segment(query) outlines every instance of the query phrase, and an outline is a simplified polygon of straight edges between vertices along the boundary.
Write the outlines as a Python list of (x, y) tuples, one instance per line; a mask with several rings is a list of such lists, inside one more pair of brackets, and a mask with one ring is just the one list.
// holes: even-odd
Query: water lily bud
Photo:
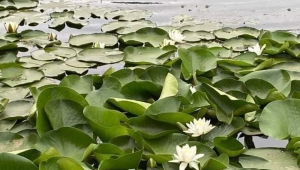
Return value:
[(97, 42), (93, 43), (93, 48), (103, 48), (101, 49), (105, 48), (105, 43), (100, 42)]
[(151, 168), (155, 168), (157, 166), (156, 161), (154, 161), (151, 157), (147, 163), (147, 167)]
[(4, 25), (7, 33), (16, 33), (19, 26), (19, 24), (14, 22), (5, 22)]
[(57, 40), (57, 35), (54, 33), (48, 33), (48, 39), (51, 41)]

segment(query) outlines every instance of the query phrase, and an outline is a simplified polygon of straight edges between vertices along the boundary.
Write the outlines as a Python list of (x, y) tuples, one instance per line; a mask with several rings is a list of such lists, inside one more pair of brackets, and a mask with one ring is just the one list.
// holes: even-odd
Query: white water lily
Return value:
[(105, 48), (105, 45), (107, 45), (103, 42), (104, 43), (100, 42), (96, 42), (93, 44), (93, 48), (103, 48), (101, 49)]
[(266, 44), (265, 44), (260, 48), (259, 44), (258, 43), (254, 46), (250, 47), (248, 47), (248, 51), (251, 52), (253, 52), (257, 54), (257, 55), (261, 55), (263, 51), (266, 46)]
[(181, 147), (177, 145), (176, 148), (177, 154), (174, 154), (175, 159), (168, 162), (176, 163), (180, 163), (179, 170), (183, 170), (189, 165), (190, 168), (195, 168), (193, 169), (199, 170), (198, 164), (199, 164), (198, 158), (199, 159), (205, 155), (203, 154), (197, 154), (197, 148), (198, 147), (194, 146), (191, 147), (187, 144), (182, 147)]
[(205, 118), (200, 118), (198, 119), (199, 120), (195, 119), (189, 123), (186, 124), (188, 128), (188, 129), (184, 131), (185, 133), (192, 134), (192, 137), (196, 137), (200, 136), (209, 132), (216, 127), (210, 124), (210, 120), (206, 120)]
[(48, 40), (52, 41), (57, 40), (57, 34), (53, 33), (48, 33)]
[(192, 93), (195, 93), (197, 91), (195, 87), (196, 86), (190, 86), (190, 89)]
[(175, 45), (176, 42), (172, 40), (166, 39), (164, 39), (161, 45), (160, 43), (161, 48), (162, 47), (169, 45)]
[(183, 43), (183, 41), (185, 37), (179, 30), (173, 29), (175, 30), (169, 30), (169, 36), (172, 40), (176, 42)]
[(16, 33), (19, 26), (19, 24), (14, 22), (5, 22), (4, 25), (7, 33)]

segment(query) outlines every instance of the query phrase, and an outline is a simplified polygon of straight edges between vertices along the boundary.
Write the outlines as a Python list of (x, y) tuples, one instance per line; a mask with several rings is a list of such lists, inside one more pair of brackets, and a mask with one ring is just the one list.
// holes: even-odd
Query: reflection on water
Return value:
[[(253, 137), (253, 141), (254, 143), (256, 148), (269, 147), (276, 147), (285, 148), (288, 142), (287, 140), (276, 140), (272, 138), (268, 137), (270, 138), (264, 138), (256, 136)], [(239, 138), (239, 141), (244, 144), (244, 137), (240, 137), (242, 138)]]

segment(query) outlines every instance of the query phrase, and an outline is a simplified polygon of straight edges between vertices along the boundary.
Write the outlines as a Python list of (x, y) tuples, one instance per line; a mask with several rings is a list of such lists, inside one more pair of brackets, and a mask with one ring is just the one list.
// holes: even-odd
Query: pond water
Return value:
[[(195, 20), (211, 22), (218, 22), (230, 27), (246, 26), (255, 27), (260, 29), (277, 30), (288, 30), (296, 33), (300, 33), (300, 22), (296, 22), (300, 16), (300, 9), (299, 0), (289, 0), (288, 3), (286, 1), (274, 0), (205, 0), (172, 0), (174, 1), (164, 0), (157, 1), (151, 0), (138, 0), (140, 1), (125, 0), (65, 0), (73, 3), (75, 6), (86, 5), (103, 7), (107, 7), (115, 9), (125, 8), (126, 9), (144, 9), (152, 11), (154, 15), (149, 19), (160, 26), (170, 24), (172, 17), (179, 14), (184, 14), (194, 16)], [(77, 29), (67, 27), (61, 31), (50, 30), (58, 34), (59, 39), (64, 42), (67, 42), (70, 35), (74, 35), (88, 33), (101, 32), (101, 26), (111, 21), (100, 18), (102, 19), (89, 19), (89, 25), (86, 26), (79, 30)], [(254, 140), (256, 147), (285, 147), (287, 141), (278, 141), (271, 139), (264, 139), (259, 137), (255, 137)], [(110, 67), (117, 69), (121, 69), (124, 65), (121, 63), (102, 66), (95, 69), (90, 69), (89, 73), (101, 74)], [(20, 31), (28, 29), (38, 29), (46, 31), (49, 31), (48, 22), (34, 27), (26, 26), (20, 27)], [(41, 3), (46, 3), (50, 0), (40, 0)], [(28, 52), (21, 54), (26, 56), (30, 53)], [(0, 27), (0, 31), (4, 31), (4, 27)], [(239, 139), (243, 142), (243, 137)]]

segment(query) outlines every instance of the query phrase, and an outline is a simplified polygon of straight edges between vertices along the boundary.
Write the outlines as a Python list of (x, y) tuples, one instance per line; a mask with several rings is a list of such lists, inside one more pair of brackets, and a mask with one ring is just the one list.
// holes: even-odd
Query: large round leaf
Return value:
[(36, 143), (35, 148), (40, 151), (43, 152), (52, 147), (56, 149), (62, 157), (63, 156), (73, 158), (77, 160), (81, 161), (85, 152), (86, 148), (91, 144), (96, 142), (90, 137), (90, 136), (79, 130), (74, 128), (68, 127), (64, 127), (57, 130), (54, 130), (44, 134), (38, 142)]
[(124, 51), (125, 57), (124, 55), (124, 60), (126, 63), (137, 64), (152, 64), (161, 65), (165, 62), (171, 57), (170, 54), (174, 52), (177, 49), (174, 47), (167, 47), (160, 49), (162, 48), (148, 47), (127, 47)]
[(57, 86), (57, 87), (48, 88), (41, 92), (39, 96), (38, 97), (36, 105), (37, 105), (38, 116), (37, 117), (37, 130), (40, 136), (41, 135), (42, 135), (48, 131), (52, 130), (52, 128), (48, 118), (45, 111), (45, 106), (49, 101), (54, 100), (66, 99), (72, 101), (76, 102), (82, 106), (83, 107), (87, 106), (89, 104), (85, 101), (84, 97), (79, 94), (73, 90), (69, 88), (65, 87), (61, 87)]
[(168, 38), (168, 33), (165, 31), (159, 28), (153, 28), (147, 27), (149, 28), (143, 28), (133, 33), (127, 34), (120, 37), (120, 41), (128, 45), (141, 45), (145, 43), (148, 43), (155, 47), (158, 47), (163, 41), (163, 40)]
[(34, 163), (27, 159), (21, 156), (7, 153), (0, 153), (0, 164), (1, 170), (15, 170), (19, 169), (26, 170), (38, 170), (38, 167), (35, 166)]
[(215, 56), (210, 52), (208, 50), (202, 49), (201, 49), (194, 51), (183, 49), (179, 49), (178, 54), (179, 52), (179, 56), (182, 61), (182, 64), (181, 69), (185, 79), (188, 80), (196, 74), (202, 74), (217, 67), (217, 60)]
[(90, 49), (86, 49), (78, 53), (77, 58), (80, 61), (91, 62), (95, 62), (99, 63), (108, 64), (115, 63), (123, 60), (123, 52), (111, 49), (104, 49), (96, 48), (92, 48)]
[(259, 126), (261, 131), (265, 134), (276, 139), (283, 139), (291, 137), (296, 137), (300, 136), (300, 127), (299, 129), (300, 113), (299, 111), (300, 107), (300, 99), (286, 99), (288, 100), (280, 101), (276, 101), (272, 102), (265, 107), (262, 112), (260, 118)]
[(96, 33), (92, 34), (83, 34), (70, 37), (69, 41), (70, 45), (79, 47), (80, 46), (92, 45), (94, 43), (98, 42), (105, 43), (106, 46), (113, 46), (118, 43), (118, 38), (114, 35), (110, 34)]
[(252, 168), (265, 169), (280, 170), (289, 169), (294, 170), (298, 170), (299, 168), (297, 165), (297, 157), (294, 153), (280, 149), (266, 148), (260, 148), (256, 149), (251, 149), (246, 151), (243, 155), (239, 157), (239, 162), (243, 167), (244, 168)]

